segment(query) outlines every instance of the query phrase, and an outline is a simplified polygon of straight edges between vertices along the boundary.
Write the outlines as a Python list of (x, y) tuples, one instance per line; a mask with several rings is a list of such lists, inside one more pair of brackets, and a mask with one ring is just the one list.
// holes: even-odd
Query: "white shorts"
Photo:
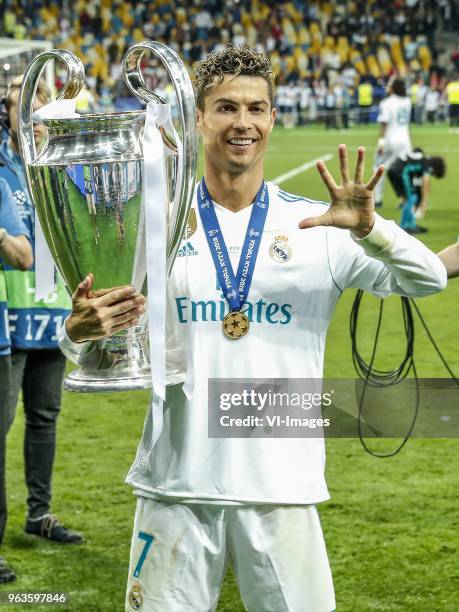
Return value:
[(385, 173), (378, 182), (374, 190), (374, 194), (375, 202), (381, 202), (383, 198), (384, 180), (386, 174), (390, 167), (395, 161), (399, 155), (408, 154), (412, 149), (410, 141), (400, 141), (402, 142), (388, 143), (387, 142), (381, 155), (376, 152), (375, 151), (374, 170), (381, 164), (383, 164), (385, 168)]
[(170, 504), (138, 496), (134, 525), (126, 600), (126, 611), (139, 610), (143, 612), (211, 612), (215, 610), (228, 561), (232, 563), (243, 601), (249, 612), (330, 612), (335, 609), (334, 589), (319, 517), (315, 506), (222, 506), (199, 504)]

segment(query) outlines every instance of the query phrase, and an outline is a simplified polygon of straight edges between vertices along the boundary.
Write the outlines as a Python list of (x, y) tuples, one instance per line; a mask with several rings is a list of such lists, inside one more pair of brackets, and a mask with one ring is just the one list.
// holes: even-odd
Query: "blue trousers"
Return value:
[(403, 229), (412, 229), (416, 228), (416, 221), (415, 214), (416, 206), (418, 202), (418, 198), (417, 194), (412, 194), (406, 198), (402, 210), (401, 220), (400, 224)]

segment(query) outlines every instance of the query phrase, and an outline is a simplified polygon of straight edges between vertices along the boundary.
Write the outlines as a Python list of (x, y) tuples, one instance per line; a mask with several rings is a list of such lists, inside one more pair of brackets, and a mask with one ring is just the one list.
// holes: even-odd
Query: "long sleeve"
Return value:
[(60, 349), (66, 357), (68, 359), (76, 365), (94, 366), (98, 364), (103, 356), (103, 351), (101, 348), (101, 343), (97, 341), (92, 341), (77, 343), (73, 342), (67, 335), (65, 322), (63, 323), (59, 336), (58, 343)]
[(385, 220), (376, 214), (375, 223), (370, 233), (363, 239), (352, 237), (348, 232), (338, 245), (334, 240), (330, 255), (331, 268), (335, 281), (341, 289), (348, 287), (360, 288), (382, 298), (392, 293), (408, 297), (420, 297), (437, 293), (446, 287), (447, 281), (446, 269), (441, 260), (420, 241), (408, 234), (392, 221)]

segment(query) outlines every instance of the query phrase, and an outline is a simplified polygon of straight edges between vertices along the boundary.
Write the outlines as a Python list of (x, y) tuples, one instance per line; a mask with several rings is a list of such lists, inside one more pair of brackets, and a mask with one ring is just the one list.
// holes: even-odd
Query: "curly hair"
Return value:
[(273, 76), (269, 59), (266, 55), (253, 49), (245, 47), (235, 47), (229, 44), (223, 51), (213, 52), (195, 64), (195, 78), (194, 82), (197, 106), (200, 110), (204, 110), (204, 99), (208, 92), (214, 85), (222, 83), (226, 74), (237, 76), (242, 75), (254, 76), (263, 78), (267, 82), (271, 106), (273, 106), (274, 93)]

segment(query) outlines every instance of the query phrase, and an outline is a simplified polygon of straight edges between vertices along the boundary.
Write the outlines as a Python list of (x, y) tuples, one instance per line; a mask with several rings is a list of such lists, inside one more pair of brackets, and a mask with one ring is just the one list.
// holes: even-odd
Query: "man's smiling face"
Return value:
[(240, 75), (241, 76), (225, 75), (223, 82), (212, 87), (206, 96), (204, 110), (198, 110), (198, 127), (202, 135), (207, 165), (212, 165), (216, 169), (234, 174), (241, 174), (263, 163), (263, 156), (274, 124), (275, 110), (271, 108), (268, 85), (264, 78), (256, 76)]

